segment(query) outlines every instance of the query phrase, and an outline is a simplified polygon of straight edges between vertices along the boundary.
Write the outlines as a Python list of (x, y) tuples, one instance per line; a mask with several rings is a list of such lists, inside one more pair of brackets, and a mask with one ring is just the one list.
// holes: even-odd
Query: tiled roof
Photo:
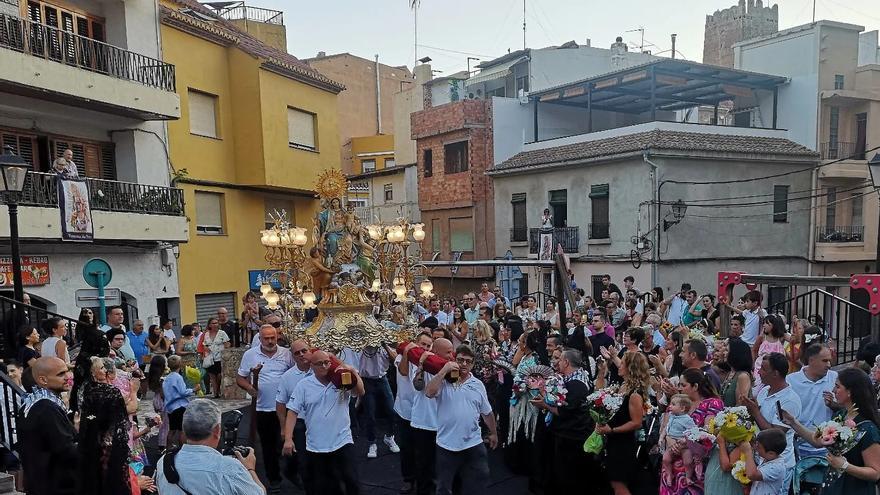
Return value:
[(339, 92), (345, 89), (344, 85), (330, 79), (314, 69), (305, 62), (290, 54), (270, 46), (240, 29), (230, 22), (218, 16), (216, 12), (195, 0), (170, 0), (182, 7), (212, 18), (212, 21), (205, 21), (178, 11), (163, 7), (163, 11), (173, 16), (176, 20), (183, 21), (192, 26), (206, 31), (215, 36), (227, 39), (244, 52), (264, 60), (264, 62), (280, 70), (291, 77), (315, 84), (331, 91)]
[(574, 162), (652, 150), (664, 150), (690, 152), (709, 152), (722, 154), (767, 155), (810, 158), (819, 156), (813, 151), (787, 139), (777, 138), (700, 133), (664, 130), (651, 130), (651, 131), (571, 144), (519, 153), (489, 171), (490, 175), (505, 173), (511, 171), (541, 166), (547, 167), (568, 165)]

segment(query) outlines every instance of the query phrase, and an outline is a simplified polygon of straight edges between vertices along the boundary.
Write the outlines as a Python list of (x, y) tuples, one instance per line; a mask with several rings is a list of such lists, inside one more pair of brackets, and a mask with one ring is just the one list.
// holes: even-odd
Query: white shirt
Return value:
[(451, 317), (442, 311), (438, 311), (437, 314), (429, 313), (425, 316), (428, 317), (432, 316), (437, 319), (438, 325), (442, 325), (444, 326), (448, 325), (451, 321)]
[(403, 419), (410, 421), (411, 417), (414, 396), (416, 392), (408, 375), (402, 375), (399, 371), (398, 366), (403, 359), (403, 355), (398, 355), (394, 363), (394, 368), (396, 372), (397, 384), (397, 393), (394, 404), (394, 411)]
[[(423, 391), (414, 390), (411, 417), (411, 427), (431, 431), (437, 431), (437, 401), (426, 396)], [(411, 365), (409, 371), (410, 383), (413, 383), (418, 369), (416, 365)], [(425, 372), (424, 375), (425, 386), (433, 376), (429, 373)]]
[(292, 397), (293, 392), (300, 381), (309, 376), (313, 375), (313, 372), (310, 366), (306, 371), (300, 370), (295, 364), (282, 375), (279, 383), (275, 401), (286, 406)]
[(758, 394), (756, 399), (764, 419), (773, 425), (787, 429), (786, 434), (787, 445), (785, 450), (780, 457), (784, 462), (786, 469), (793, 469), (796, 464), (793, 445), (794, 441), (794, 430), (783, 423), (778, 416), (776, 402), (779, 401), (782, 409), (788, 412), (793, 416), (797, 418), (801, 416), (801, 401), (796, 392), (789, 385), (773, 394), (769, 394), (770, 387), (766, 386)]
[(741, 313), (745, 320), (745, 324), (741, 340), (742, 340), (751, 346), (754, 345), (758, 337), (760, 330), (760, 311), (754, 312), (749, 310), (745, 310)]
[(480, 416), (490, 414), (492, 410), (483, 383), (472, 375), (463, 383), (456, 385), (443, 381), (440, 391), (436, 397), (438, 425), (436, 442), (438, 446), (446, 450), (457, 452), (477, 446), (482, 442), (482, 438), (479, 423)]
[(263, 365), (259, 373), (257, 402), (256, 407), (257, 411), (272, 412), (276, 411), (275, 400), (282, 375), (294, 365), (292, 356), (287, 348), (276, 346), (276, 352), (271, 356), (266, 355), (260, 346), (248, 349), (243, 355), (237, 374), (242, 377), (249, 377), (252, 369), (259, 364)]
[(757, 466), (762, 475), (763, 481), (758, 481), (754, 482), (749, 495), (785, 495), (788, 488), (784, 485), (787, 473), (786, 467), (781, 456), (773, 460), (763, 462)]
[(314, 374), (301, 380), (294, 390), (292, 399), (287, 403), (287, 408), (293, 411), (305, 421), (307, 431), (306, 438), (306, 449), (311, 452), (320, 453), (334, 452), (344, 446), (353, 442), (350, 426), (349, 407), (350, 391), (340, 391), (329, 381), (326, 386), (319, 382)]
[(355, 369), (359, 369), (360, 365), (361, 353), (350, 348), (344, 348), (338, 353), (337, 357), (347, 365)]
[[(786, 381), (799, 397), (802, 405), (801, 413), (797, 418), (808, 430), (823, 422), (831, 420), (833, 411), (825, 404), (823, 392), (832, 392), (839, 373), (831, 369), (819, 380), (813, 381), (808, 378), (802, 367), (800, 371), (787, 375)], [(805, 441), (799, 444), (799, 452), (807, 456), (824, 455), (826, 449), (814, 447)]]
[(163, 336), (168, 339), (170, 344), (175, 342), (177, 341), (177, 337), (173, 329), (167, 329), (163, 331)]
[(680, 325), (683, 314), (688, 305), (685, 299), (678, 296), (672, 298), (668, 315), (667, 321), (674, 326)]

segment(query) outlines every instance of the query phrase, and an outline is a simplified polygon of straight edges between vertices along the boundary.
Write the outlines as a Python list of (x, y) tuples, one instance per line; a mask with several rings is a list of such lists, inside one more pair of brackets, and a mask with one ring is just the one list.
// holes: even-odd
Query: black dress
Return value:
[(88, 382), (91, 376), (91, 357), (95, 356), (100, 357), (108, 357), (110, 353), (110, 346), (105, 334), (91, 324), (81, 324), (77, 330), (82, 339), (82, 343), (79, 354), (76, 357), (74, 370), (74, 383), (71, 393), (72, 400), (70, 402), (70, 408), (72, 412), (77, 412), (79, 404), (79, 398), (83, 385)]
[[(635, 479), (637, 472), (636, 454), (637, 446), (635, 430), (624, 433), (608, 433), (605, 437), (606, 456), (605, 464), (608, 481), (628, 482)], [(628, 404), (632, 393), (625, 395), (621, 407), (608, 423), (609, 428), (619, 427), (631, 421)]]

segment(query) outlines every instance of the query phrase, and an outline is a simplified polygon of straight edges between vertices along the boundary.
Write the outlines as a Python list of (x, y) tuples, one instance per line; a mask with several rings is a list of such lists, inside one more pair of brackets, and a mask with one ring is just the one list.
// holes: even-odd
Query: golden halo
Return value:
[(324, 199), (337, 198), (343, 198), (347, 190), (348, 184), (347, 180), (340, 170), (336, 169), (331, 169), (323, 172), (318, 178), (316, 182), (316, 189), (320, 198)]

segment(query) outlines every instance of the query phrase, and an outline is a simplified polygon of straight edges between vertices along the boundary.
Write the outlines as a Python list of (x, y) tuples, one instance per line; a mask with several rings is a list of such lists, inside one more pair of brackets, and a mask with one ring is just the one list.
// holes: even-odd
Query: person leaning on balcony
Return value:
[(53, 164), (53, 169), (64, 178), (78, 178), (78, 173), (76, 165), (73, 161), (73, 153), (71, 149), (66, 149), (61, 157), (58, 157)]

